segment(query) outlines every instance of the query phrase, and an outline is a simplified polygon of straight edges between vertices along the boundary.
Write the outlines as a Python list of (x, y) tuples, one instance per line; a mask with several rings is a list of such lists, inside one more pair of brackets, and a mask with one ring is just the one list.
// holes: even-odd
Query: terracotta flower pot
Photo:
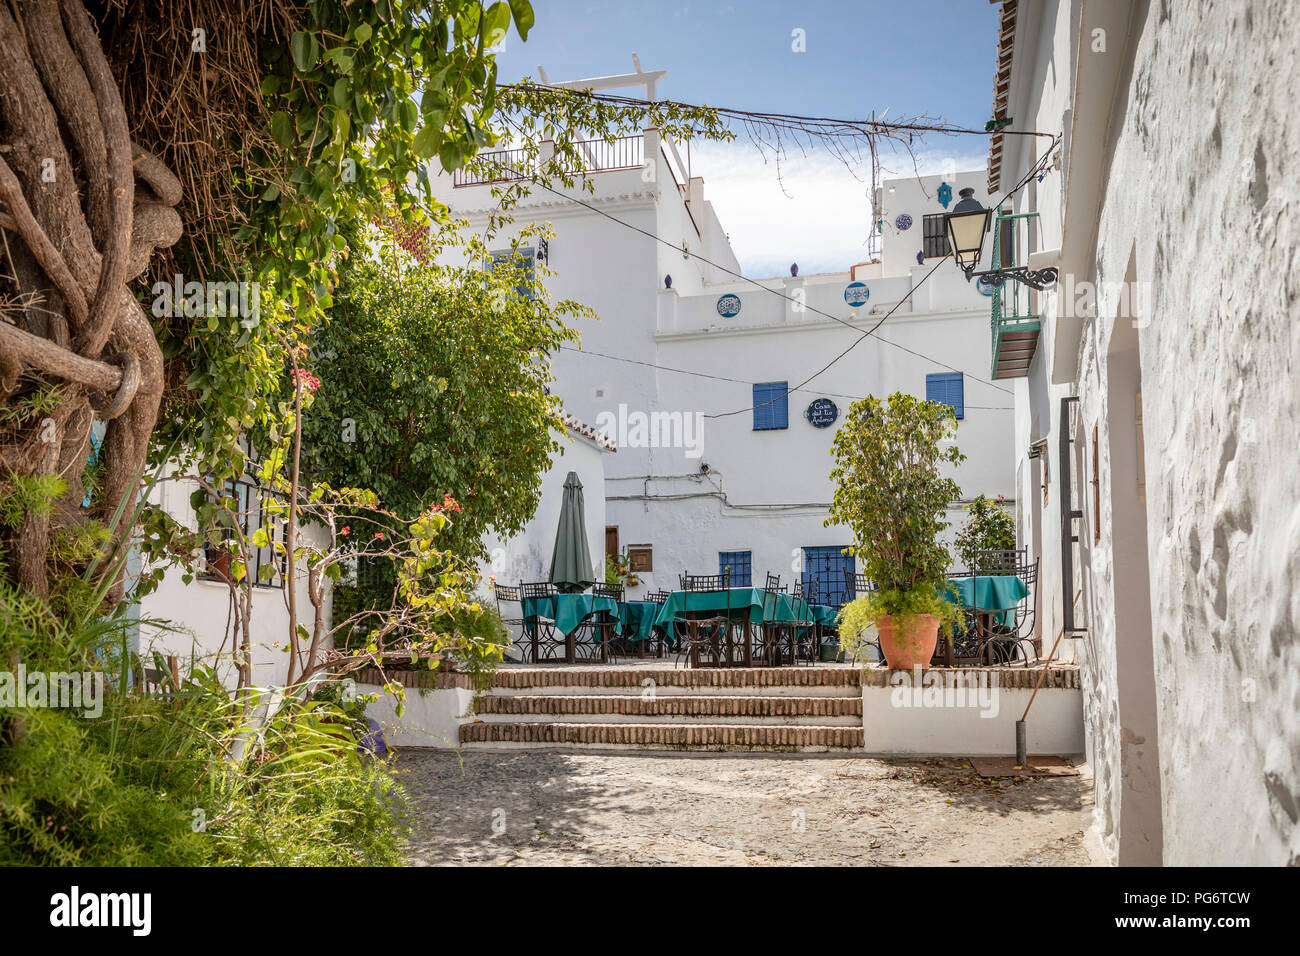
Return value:
[(937, 645), (939, 624), (937, 616), (926, 614), (896, 618), (884, 615), (876, 621), (882, 650), (889, 669), (910, 671), (917, 667), (928, 669)]

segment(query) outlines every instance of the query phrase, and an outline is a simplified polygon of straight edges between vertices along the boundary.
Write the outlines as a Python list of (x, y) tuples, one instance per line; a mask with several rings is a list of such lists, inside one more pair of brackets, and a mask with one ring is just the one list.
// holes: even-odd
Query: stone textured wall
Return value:
[[(1149, 555), (1163, 811), (1163, 857), (1165, 864), (1300, 863), (1300, 441), (1300, 266), (1297, 255), (1300, 71), (1300, 6), (1287, 0), (1191, 3), (1152, 0), (1137, 50), (1109, 175), (1098, 238), (1098, 280), (1122, 282), (1133, 260), (1146, 299), (1140, 327)], [(1105, 381), (1115, 302), (1100, 298), (1097, 320), (1085, 331), (1078, 388), (1089, 441), (1093, 420), (1105, 420)], [(1098, 671), (1085, 691), (1090, 722), (1110, 753), (1123, 744), (1113, 707), (1114, 677)], [(1121, 642), (1107, 598), (1106, 562), (1094, 556), (1094, 641)], [(1113, 787), (1107, 759), (1095, 768), (1100, 807)]]

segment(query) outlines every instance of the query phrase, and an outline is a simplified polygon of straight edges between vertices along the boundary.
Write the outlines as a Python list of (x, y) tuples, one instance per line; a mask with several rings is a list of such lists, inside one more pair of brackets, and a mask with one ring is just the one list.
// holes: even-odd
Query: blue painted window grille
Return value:
[(726, 572), (729, 568), (731, 572), (730, 585), (734, 587), (752, 587), (752, 551), (731, 551), (729, 552), (719, 552), (719, 574)]
[[(255, 587), (282, 588), (287, 567), (286, 553), (278, 553), (274, 543), (287, 544), (286, 523), (268, 512), (269, 493), (256, 483), (245, 479), (226, 479), (222, 489), (222, 498), (226, 500), (228, 510), (221, 512), (217, 530), (209, 531), (204, 547), (204, 568), (199, 576), (209, 580), (227, 580), (229, 563), (236, 557), (222, 544), (234, 538), (234, 531), (227, 522), (237, 521), (243, 535), (250, 540), (260, 528), (267, 532), (267, 544), (256, 548), (250, 547), (248, 566), (245, 570)], [(208, 493), (207, 500), (217, 500)]]
[[(515, 266), (524, 270), (530, 283), (534, 282), (536, 265), (536, 250), (531, 247), (521, 247), (517, 249), (510, 249), (493, 252), (488, 263), (488, 271), (494, 270), (498, 264)], [(516, 287), (518, 293), (523, 299), (533, 300), (531, 286), (521, 285)]]
[(788, 428), (788, 382), (777, 382), (753, 384), (753, 430), (771, 430)]
[(926, 400), (951, 406), (959, 420), (964, 418), (964, 384), (963, 373), (935, 373), (926, 375)]
[[(855, 558), (844, 552), (846, 546), (803, 547), (803, 566), (802, 577), (805, 596), (810, 603), (839, 607), (851, 599), (847, 586), (845, 572), (855, 573)], [(817, 587), (815, 596), (811, 590), (810, 580), (815, 578)]]

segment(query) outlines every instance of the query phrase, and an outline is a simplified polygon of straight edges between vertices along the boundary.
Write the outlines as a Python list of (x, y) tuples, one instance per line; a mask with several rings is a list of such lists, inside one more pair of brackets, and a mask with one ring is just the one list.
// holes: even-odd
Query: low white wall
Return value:
[[(937, 696), (944, 691), (912, 687), (862, 686), (865, 751), (870, 753), (893, 754), (920, 753), (942, 755), (1015, 755), (1015, 723), (1022, 715), (1032, 693), (1032, 688), (988, 688), (982, 697), (968, 689), (964, 706), (954, 706), (961, 698), (947, 700), (947, 705), (934, 706)], [(1079, 688), (1041, 688), (1026, 721), (1029, 753), (1039, 755), (1070, 755), (1084, 753), (1082, 698)]]
[(367, 715), (379, 724), (386, 744), (391, 747), (455, 748), (459, 746), (459, 726), (471, 719), (468, 715), (474, 698), (474, 691), (468, 688), (456, 687), (429, 689), (407, 686), (405, 706), (401, 717), (396, 716), (397, 698), (384, 692), (381, 686), (358, 683), (356, 689), (359, 694), (380, 694), (379, 698), (367, 706)]

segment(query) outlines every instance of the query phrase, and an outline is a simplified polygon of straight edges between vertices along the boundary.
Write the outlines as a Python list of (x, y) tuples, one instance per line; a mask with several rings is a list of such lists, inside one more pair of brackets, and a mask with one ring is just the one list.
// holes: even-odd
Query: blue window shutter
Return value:
[(754, 384), (753, 389), (753, 430), (788, 429), (788, 382), (774, 382)]
[(956, 419), (964, 419), (964, 377), (961, 372), (956, 373), (935, 373), (926, 375), (926, 401), (950, 405), (954, 410)]

